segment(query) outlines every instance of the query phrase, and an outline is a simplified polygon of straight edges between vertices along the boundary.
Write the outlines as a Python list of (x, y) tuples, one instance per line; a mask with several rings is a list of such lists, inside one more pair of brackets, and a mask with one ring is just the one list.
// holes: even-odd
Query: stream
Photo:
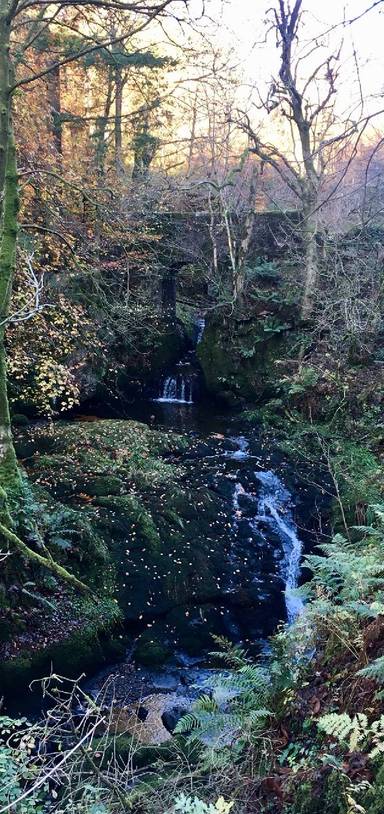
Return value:
[(154, 426), (172, 428), (188, 434), (192, 442), (192, 448), (182, 456), (183, 464), (189, 471), (189, 477), (194, 486), (202, 484), (221, 496), (230, 510), (231, 519), (224, 536), (222, 576), (218, 576), (218, 597), (194, 608), (186, 607), (181, 611), (201, 645), (201, 653), (189, 649), (189, 631), (170, 614), (164, 619), (154, 619), (149, 623), (155, 635), (174, 636), (174, 651), (165, 664), (158, 666), (132, 665), (132, 649), (124, 661), (106, 668), (86, 682), (86, 690), (95, 697), (101, 692), (104, 698), (120, 707), (140, 699), (165, 697), (161, 715), (167, 731), (171, 731), (180, 716), (189, 710), (194, 700), (203, 692), (208, 692), (218, 668), (212, 667), (209, 652), (218, 648), (210, 637), (211, 633), (222, 635), (254, 652), (268, 652), (268, 638), (282, 620), (292, 623), (303, 608), (302, 600), (295, 591), (300, 581), (301, 562), (308, 533), (298, 530), (295, 501), (285, 483), (285, 477), (292, 476), (280, 454), (262, 449), (257, 435), (236, 434), (233, 416), (216, 415), (201, 406), (181, 401), (177, 392), (174, 399), (162, 397), (150, 408), (155, 411)]
[[(302, 580), (301, 565), (304, 553), (311, 549), (321, 501), (320, 487), (299, 475), (274, 442), (262, 440), (258, 429), (248, 424), (240, 414), (220, 407), (205, 397), (195, 351), (191, 349), (159, 382), (157, 391), (131, 404), (118, 414), (117, 419), (134, 419), (148, 424), (155, 430), (172, 430), (188, 439), (188, 446), (169, 459), (180, 468), (180, 493), (174, 497), (181, 505), (171, 505), (158, 494), (151, 510), (162, 535), (160, 548), (147, 561), (145, 548), (137, 549), (133, 560), (127, 546), (141, 544), (129, 541), (130, 519), (123, 517), (127, 530), (110, 543), (120, 566), (118, 570), (118, 597), (125, 617), (126, 655), (119, 663), (110, 665), (85, 680), (85, 689), (95, 697), (102, 691), (106, 700), (122, 706), (150, 697), (162, 697), (162, 720), (168, 732), (200, 693), (209, 690), (210, 682), (218, 667), (212, 663), (210, 652), (219, 648), (213, 636), (221, 636), (241, 645), (253, 655), (269, 652), (268, 638), (282, 622), (292, 623), (304, 608), (296, 589)], [(195, 343), (199, 342), (205, 328), (201, 319), (196, 326)], [(97, 416), (116, 420), (116, 413)]]
[[(148, 421), (154, 428), (174, 430), (190, 437), (190, 447), (181, 457), (187, 481), (193, 488), (208, 488), (223, 501), (224, 511), (211, 525), (217, 524), (222, 546), (222, 572), (217, 575), (217, 597), (181, 609), (182, 621), (173, 614), (149, 621), (155, 635), (173, 636), (173, 652), (165, 664), (157, 666), (132, 665), (131, 651), (125, 661), (104, 670), (87, 682), (87, 690), (96, 696), (107, 680), (109, 698), (122, 705), (151, 694), (165, 694), (166, 698), (162, 719), (170, 731), (180, 715), (190, 708), (192, 701), (210, 686), (210, 679), (216, 671), (211, 665), (209, 651), (217, 648), (210, 634), (224, 635), (254, 652), (268, 652), (268, 639), (281, 621), (293, 622), (303, 609), (303, 603), (296, 590), (300, 582), (301, 565), (304, 549), (310, 546), (311, 534), (306, 527), (311, 524), (314, 495), (308, 487), (298, 482), (290, 466), (278, 450), (263, 447), (256, 430), (244, 426), (241, 416), (219, 411), (211, 403), (199, 397), (199, 375), (194, 352), (190, 351), (160, 382), (158, 394), (150, 400), (133, 404), (126, 417)], [(199, 643), (198, 648), (190, 646), (190, 630)], [(197, 341), (201, 338), (204, 326), (199, 323)], [(296, 490), (295, 498), (290, 490), (291, 483)]]

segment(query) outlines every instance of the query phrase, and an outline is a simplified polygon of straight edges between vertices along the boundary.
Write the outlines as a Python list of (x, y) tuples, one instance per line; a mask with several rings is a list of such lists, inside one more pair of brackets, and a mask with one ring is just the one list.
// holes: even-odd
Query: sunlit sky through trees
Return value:
[[(342, 86), (338, 104), (350, 109), (359, 103), (362, 95), (366, 108), (365, 113), (381, 108), (377, 97), (383, 92), (384, 61), (383, 48), (384, 20), (384, 3), (379, 3), (369, 11), (374, 0), (348, 0), (344, 2), (337, 0), (305, 0), (301, 46), (303, 50), (314, 37), (327, 48), (337, 49), (342, 42), (341, 61)], [(207, 30), (219, 26), (216, 36), (217, 42), (233, 49), (233, 61), (237, 63), (245, 79), (261, 86), (269, 82), (271, 75), (277, 72), (278, 54), (272, 34), (266, 37), (268, 26), (267, 18), (271, 3), (257, 0), (208, 0), (205, 6), (206, 13), (213, 20), (210, 27), (207, 17), (204, 24)], [(201, 0), (192, 0), (191, 12), (197, 15), (202, 7)], [(358, 17), (355, 22), (349, 23)]]

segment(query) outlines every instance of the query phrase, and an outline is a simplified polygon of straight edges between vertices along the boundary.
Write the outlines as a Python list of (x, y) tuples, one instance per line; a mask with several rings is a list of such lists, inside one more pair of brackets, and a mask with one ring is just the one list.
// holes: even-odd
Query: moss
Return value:
[(290, 347), (296, 340), (296, 335), (292, 328), (292, 324), (281, 314), (277, 313), (275, 317), (256, 316), (252, 318), (242, 319), (236, 316), (220, 319), (216, 316), (211, 317), (206, 326), (203, 339), (198, 347), (197, 352), (203, 371), (208, 390), (231, 406), (236, 406), (240, 398), (252, 402), (273, 396), (276, 383), (279, 377), (277, 364), (282, 354), (289, 355)]
[(306, 781), (297, 786), (294, 793), (294, 801), (291, 810), (293, 814), (326, 814), (347, 814), (346, 792), (346, 788), (349, 782), (347, 777), (336, 770), (333, 770), (324, 775), (317, 774), (312, 781)]
[(150, 633), (145, 633), (140, 639), (135, 650), (135, 661), (143, 665), (150, 667), (158, 667), (165, 663), (171, 655), (171, 649), (162, 640), (158, 640)]
[(18, 414), (13, 414), (11, 417), (11, 422), (13, 426), (17, 426), (22, 427), (28, 426), (30, 422), (29, 418), (25, 415), (21, 413), (16, 413)]
[(96, 604), (85, 600), (75, 600), (73, 611), (78, 620), (77, 626), (68, 633), (67, 637), (44, 647), (27, 649), (14, 658), (4, 659), (0, 662), (0, 692), (5, 694), (12, 693), (25, 689), (33, 679), (40, 679), (52, 672), (69, 677), (77, 677), (84, 671), (94, 670), (110, 656), (117, 655), (116, 644), (113, 640), (113, 632), (121, 618), (119, 608), (113, 600), (104, 600)]
[(92, 750), (99, 755), (102, 754), (102, 759), (98, 758), (98, 764), (102, 769), (109, 764), (111, 758), (116, 759), (119, 764), (126, 766), (131, 759), (134, 752), (137, 748), (136, 741), (131, 735), (125, 734), (120, 734), (108, 738), (102, 737), (97, 737), (92, 740)]
[(118, 495), (122, 492), (124, 485), (122, 480), (114, 476), (102, 476), (100, 477), (90, 478), (87, 482), (87, 494), (94, 496), (114, 495)]
[(123, 496), (101, 497), (97, 502), (99, 506), (118, 512), (123, 515), (125, 523), (127, 520), (135, 526), (136, 532), (147, 546), (150, 549), (156, 549), (160, 543), (160, 536), (150, 512), (136, 496), (132, 495), (125, 495)]

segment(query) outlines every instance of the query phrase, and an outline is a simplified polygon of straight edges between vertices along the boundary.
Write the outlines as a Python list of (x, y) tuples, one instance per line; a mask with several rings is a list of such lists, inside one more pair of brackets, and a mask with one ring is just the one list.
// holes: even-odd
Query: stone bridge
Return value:
[[(219, 263), (226, 263), (229, 258), (229, 247), (224, 223), (215, 224), (212, 228), (209, 212), (200, 213), (157, 213), (146, 220), (150, 230), (157, 238), (155, 248), (158, 262), (166, 268), (179, 268), (188, 264), (211, 264), (213, 253), (213, 237), (217, 247)], [(250, 263), (260, 257), (266, 260), (276, 259), (286, 254), (287, 240), (291, 238), (300, 217), (300, 212), (291, 210), (286, 212), (276, 211), (255, 212), (248, 255)], [(235, 240), (241, 240), (241, 224), (236, 216), (232, 216), (232, 228)]]
[[(213, 261), (213, 246), (215, 242), (219, 267), (225, 267), (229, 262), (229, 248), (228, 239), (224, 223), (217, 224), (212, 228), (209, 212), (201, 213), (157, 213), (146, 219), (147, 230), (153, 241), (151, 249), (161, 280), (160, 294), (164, 308), (174, 309), (177, 297), (187, 299), (199, 294), (203, 297), (207, 297), (209, 273), (204, 274), (205, 269), (208, 273)], [(273, 211), (255, 212), (251, 237), (247, 254), (247, 264), (253, 264), (260, 258), (269, 261), (278, 259), (286, 254), (287, 246), (291, 241), (300, 217), (300, 212), (291, 210), (287, 212)], [(201, 276), (200, 290), (197, 282), (199, 275), (193, 274), (193, 282), (189, 289), (186, 270), (189, 265), (202, 270)], [(232, 216), (232, 231), (235, 243), (239, 244), (242, 238), (240, 221)], [(152, 244), (149, 240), (147, 247)]]

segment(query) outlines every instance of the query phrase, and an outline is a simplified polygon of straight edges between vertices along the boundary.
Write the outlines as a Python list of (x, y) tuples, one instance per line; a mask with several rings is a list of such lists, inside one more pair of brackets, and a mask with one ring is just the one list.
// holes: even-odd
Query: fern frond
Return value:
[(384, 656), (381, 656), (373, 661), (366, 667), (358, 671), (358, 674), (367, 678), (373, 679), (380, 683), (384, 683)]
[(213, 641), (220, 647), (220, 651), (212, 651), (210, 655), (222, 661), (230, 667), (236, 669), (243, 666), (249, 662), (249, 658), (246, 651), (238, 644), (234, 644), (226, 638), (218, 635), (212, 634)]

